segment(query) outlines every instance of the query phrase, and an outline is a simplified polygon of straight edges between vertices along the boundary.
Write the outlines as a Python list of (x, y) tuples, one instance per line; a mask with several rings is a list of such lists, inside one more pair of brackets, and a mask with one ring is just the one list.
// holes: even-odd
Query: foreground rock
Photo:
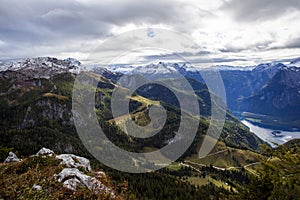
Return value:
[(69, 168), (75, 168), (82, 167), (87, 171), (91, 171), (90, 161), (87, 159), (83, 157), (78, 156), (71, 154), (63, 154), (56, 156), (56, 159), (59, 159), (63, 161), (59, 164), (67, 166)]
[(32, 189), (39, 191), (43, 190), (41, 189), (43, 188), (39, 185), (35, 184), (32, 186)]
[[(83, 195), (82, 191), (85, 191), (85, 195), (95, 195), (100, 198), (117, 199), (121, 199), (121, 198), (114, 189), (107, 184), (107, 180), (106, 174), (102, 171), (92, 171), (89, 159), (71, 154), (64, 154), (58, 155), (54, 158), (55, 153), (51, 150), (46, 148), (43, 148), (36, 153), (36, 154), (25, 159), (21, 162), (27, 163), (25, 165), (27, 171), (27, 165), (30, 164), (29, 168), (43, 170), (42, 174), (35, 174), (35, 176), (46, 174), (52, 177), (54, 176), (57, 181), (63, 185), (56, 184), (59, 189), (66, 188), (74, 192), (68, 194), (77, 195), (76, 191), (80, 190), (79, 195)], [(40, 180), (37, 179), (35, 184), (29, 186), (32, 190), (38, 192), (38, 191), (49, 192), (47, 189), (47, 184), (49, 187), (49, 183), (44, 183), (42, 188), (41, 184), (39, 186)], [(8, 157), (6, 158), (5, 163), (16, 162), (22, 161), (12, 152), (10, 152)], [(49, 169), (53, 173), (45, 172), (45, 166)], [(55, 174), (57, 169), (61, 170), (59, 174)], [(60, 162), (54, 162), (53, 163), (54, 159), (62, 161), (58, 164)], [(14, 167), (16, 166), (7, 164), (8, 167)], [(27, 181), (26, 177), (25, 179), (21, 181)], [(35, 193), (39, 194), (43, 195), (43, 193)], [(33, 174), (38, 172), (34, 171)], [(22, 165), (16, 167), (22, 167)], [(46, 180), (45, 178), (42, 179)]]
[[(63, 187), (64, 187), (73, 191), (77, 191), (80, 187), (85, 187), (95, 194), (99, 194), (107, 196), (111, 198), (117, 197), (113, 189), (109, 188), (100, 181), (101, 178), (106, 178), (106, 174), (102, 171), (96, 172), (92, 172), (89, 160), (83, 157), (78, 156), (71, 154), (60, 154), (54, 158), (62, 160), (60, 164), (68, 167), (64, 169), (58, 174), (53, 175), (58, 181), (63, 183)], [(92, 176), (86, 175), (83, 170), (89, 172), (94, 175)], [(81, 172), (78, 168), (82, 166)]]
[(22, 161), (12, 152), (9, 152), (9, 154), (7, 158), (5, 159), (4, 163), (18, 162)]
[(59, 182), (63, 182), (63, 186), (71, 190), (75, 191), (80, 187), (84, 186), (88, 188), (91, 191), (96, 194), (101, 193), (101, 194), (110, 195), (110, 197), (115, 197), (115, 195), (112, 189), (107, 187), (103, 184), (97, 178), (93, 177), (87, 175), (82, 173), (82, 172), (75, 168), (64, 168), (58, 175), (54, 175), (57, 179)]
[(55, 153), (51, 150), (44, 147), (38, 151), (36, 155), (39, 156), (53, 156), (54, 154)]

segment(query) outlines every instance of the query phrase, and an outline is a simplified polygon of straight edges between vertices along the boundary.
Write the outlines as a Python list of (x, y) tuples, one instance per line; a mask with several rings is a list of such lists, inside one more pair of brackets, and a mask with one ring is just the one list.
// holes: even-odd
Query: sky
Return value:
[(156, 37), (155, 27), (177, 32), (188, 37), (198, 45), (181, 48), (182, 52), (170, 52), (150, 50), (139, 50), (127, 57), (124, 62), (140, 63), (158, 60), (167, 61), (172, 53), (179, 53), (195, 64), (206, 63), (207, 58), (217, 65), (252, 65), (264, 62), (281, 61), (286, 61), (300, 56), (300, 0), (294, 0), (189, 0), (117, 0), (68, 0), (52, 1), (30, 0), (19, 1), (15, 0), (6, 1), (0, 0), (0, 60), (31, 57), (49, 56), (60, 58), (73, 57), (84, 63), (98, 62), (88, 55), (95, 51), (101, 55), (111, 55), (106, 52), (114, 52), (124, 53), (132, 43), (139, 40), (130, 37), (120, 43), (107, 48), (101, 48), (101, 44), (115, 37), (137, 29), (144, 28), (149, 32), (148, 37)]

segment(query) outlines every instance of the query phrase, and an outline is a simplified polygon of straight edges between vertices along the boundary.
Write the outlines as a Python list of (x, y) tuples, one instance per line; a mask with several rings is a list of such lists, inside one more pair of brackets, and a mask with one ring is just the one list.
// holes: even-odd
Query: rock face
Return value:
[(9, 154), (7, 158), (5, 159), (4, 163), (18, 162), (22, 161), (12, 152), (9, 152)]
[(109, 188), (102, 184), (97, 178), (86, 175), (82, 173), (82, 172), (75, 168), (64, 168), (59, 174), (55, 176), (59, 182), (63, 182), (63, 186), (71, 190), (76, 191), (78, 187), (83, 186), (87, 187), (89, 190), (97, 194), (98, 193), (103, 193), (107, 195), (110, 194), (111, 198), (115, 196), (114, 192)]
[(51, 150), (44, 147), (38, 151), (36, 155), (39, 156), (53, 156), (54, 154), (55, 153)]
[(91, 171), (90, 161), (88, 159), (78, 156), (71, 154), (62, 154), (57, 156), (56, 155), (56, 159), (58, 159), (62, 160), (61, 165), (64, 165), (70, 168), (70, 167), (75, 168), (82, 167), (87, 171)]

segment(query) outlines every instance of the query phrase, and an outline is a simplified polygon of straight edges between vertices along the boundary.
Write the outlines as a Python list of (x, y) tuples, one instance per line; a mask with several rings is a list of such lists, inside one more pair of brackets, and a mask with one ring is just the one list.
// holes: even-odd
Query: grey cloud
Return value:
[[(9, 44), (6, 49), (7, 54), (17, 52), (12, 49), (19, 45), (24, 49), (29, 49), (33, 46), (47, 46), (53, 49), (56, 45), (57, 52), (63, 46), (67, 46), (75, 41), (93, 39), (101, 39), (111, 35), (112, 27), (125, 25), (131, 23), (138, 25), (150, 24), (163, 24), (168, 25), (182, 31), (187, 30), (192, 30), (195, 25), (191, 19), (200, 18), (211, 14), (209, 12), (183, 2), (179, 2), (171, 0), (157, 1), (140, 1), (132, 0), (114, 1), (106, 0), (86, 2), (69, 0), (61, 1), (48, 1), (32, 0), (22, 1), (12, 0), (8, 1), (0, 0), (0, 40)], [(3, 56), (6, 52), (0, 52)]]
[(224, 48), (219, 49), (220, 52), (225, 53), (237, 53), (250, 50), (253, 51), (268, 50), (270, 46), (275, 41), (274, 39), (272, 40), (260, 42), (255, 43), (250, 45), (241, 47), (241, 46), (226, 45)]
[(82, 10), (82, 6), (79, 4), (69, 0), (65, 1), (50, 2), (48, 1), (37, 1), (33, 0), (29, 1), (16, 1), (12, 0), (7, 3), (1, 3), (1, 5), (6, 5), (0, 7), (0, 23), (1, 39), (10, 42), (14, 41), (23, 42), (35, 42), (37, 43), (45, 41), (51, 42), (53, 40), (57, 40), (58, 42), (64, 39), (69, 39), (70, 37), (95, 35), (102, 36), (101, 33), (108, 31), (111, 26), (109, 26), (104, 23), (95, 23), (95, 21), (88, 19)]
[(291, 39), (284, 44), (279, 46), (273, 46), (267, 49), (270, 50), (274, 50), (289, 49), (300, 49), (300, 37), (296, 38)]
[(296, 38), (295, 38), (287, 42), (285, 46), (287, 48), (300, 48), (300, 37)]
[(230, 11), (233, 15), (237, 21), (250, 21), (267, 20), (276, 18), (281, 16), (287, 12), (293, 10), (300, 10), (300, 1), (298, 0), (232, 0), (228, 2), (225, 2), (223, 6), (221, 7), (222, 9)]
[[(170, 0), (158, 1), (144, 1), (126, 0), (117, 2), (113, 1), (104, 0), (93, 3), (85, 4), (70, 0), (62, 1), (39, 1), (35, 0), (21, 1), (12, 0), (7, 3), (2, 0), (0, 0), (1, 5), (6, 5), (0, 7), (0, 24), (1, 32), (8, 32), (7, 36), (13, 32), (19, 33), (25, 38), (30, 36), (26, 32), (32, 33), (32, 37), (48, 34), (44, 37), (59, 36), (64, 34), (69, 35), (77, 35), (81, 36), (92, 35), (100, 35), (109, 31), (113, 25), (124, 25), (129, 23), (140, 24), (163, 24), (172, 25), (176, 24), (180, 25), (189, 24), (189, 19), (186, 18), (190, 11), (185, 9), (186, 4)], [(206, 11), (197, 9), (199, 17), (210, 14)]]
[(236, 61), (247, 61), (247, 59), (237, 58), (221, 58), (215, 57), (217, 58), (205, 59), (200, 58), (192, 59), (191, 58), (191, 62), (194, 63), (202, 64), (202, 63), (206, 64), (204, 63), (228, 63)]
[(195, 57), (209, 55), (212, 53), (208, 51), (199, 51), (195, 53), (189, 52), (182, 52), (166, 54), (154, 55), (144, 56), (144, 59), (148, 61), (155, 60), (170, 60), (182, 57), (183, 58), (188, 59), (192, 57)]
[[(178, 59), (178, 55), (180, 55), (188, 61), (188, 62), (196, 64), (207, 64), (211, 65), (212, 63), (216, 64), (221, 63), (229, 63), (237, 61), (247, 61), (247, 59), (245, 58), (230, 58), (214, 57), (212, 53), (207, 51), (200, 51), (196, 53), (186, 52), (184, 52), (176, 54), (177, 53), (170, 54), (154, 55), (148, 56), (144, 56), (144, 58), (147, 62), (158, 61), (170, 61)], [(205, 55), (209, 55), (210, 56), (205, 56)]]

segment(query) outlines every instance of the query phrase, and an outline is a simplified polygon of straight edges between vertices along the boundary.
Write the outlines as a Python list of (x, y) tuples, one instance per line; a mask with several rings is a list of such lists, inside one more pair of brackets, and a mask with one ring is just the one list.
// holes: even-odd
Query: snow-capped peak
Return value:
[(181, 64), (177, 63), (159, 62), (157, 63), (153, 63), (145, 65), (130, 66), (122, 65), (119, 66), (115, 65), (108, 66), (107, 69), (114, 72), (118, 72), (126, 74), (146, 73), (148, 74), (151, 73), (166, 73), (164, 74), (170, 73), (174, 73), (181, 70), (188, 71), (192, 71), (193, 69), (194, 68), (185, 63)]

